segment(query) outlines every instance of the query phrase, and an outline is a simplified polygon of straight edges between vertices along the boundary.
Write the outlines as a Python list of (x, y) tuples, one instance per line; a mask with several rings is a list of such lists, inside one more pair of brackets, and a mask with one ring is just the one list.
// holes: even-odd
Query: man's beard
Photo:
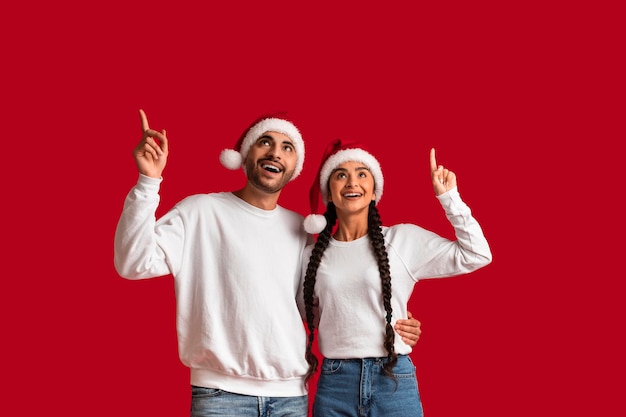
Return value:
[(270, 184), (262, 178), (261, 168), (256, 165), (251, 166), (247, 166), (247, 170), (250, 174), (249, 173), (248, 179), (256, 188), (264, 192), (272, 194), (281, 191), (284, 186), (289, 182), (293, 175), (295, 171), (295, 169), (289, 172), (283, 172), (283, 175), (278, 182)]

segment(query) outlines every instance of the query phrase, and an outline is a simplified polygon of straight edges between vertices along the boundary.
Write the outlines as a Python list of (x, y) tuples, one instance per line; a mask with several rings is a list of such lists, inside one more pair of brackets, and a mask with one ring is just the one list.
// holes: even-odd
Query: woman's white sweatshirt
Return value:
[[(319, 300), (319, 310), (320, 318), (318, 332), (320, 352), (326, 357), (335, 359), (381, 357), (388, 356), (383, 344), (386, 314), (383, 305), (380, 274), (368, 235), (353, 241), (345, 242), (331, 239), (324, 253), (316, 276), (315, 295)], [(478, 222), (472, 215), (470, 209), (461, 199), (456, 187), (438, 197), (448, 219), (454, 228), (456, 240), (450, 240), (413, 224), (400, 224), (390, 227), (382, 227), (390, 265), (392, 296), (392, 325), (397, 319), (407, 317), (407, 304), (417, 281), (422, 279), (448, 277), (469, 273), (489, 264), (492, 258), (489, 245)], [(395, 349), (398, 354), (409, 354), (411, 350), (396, 333)], [(313, 244), (305, 250), (302, 272), (303, 280)]]

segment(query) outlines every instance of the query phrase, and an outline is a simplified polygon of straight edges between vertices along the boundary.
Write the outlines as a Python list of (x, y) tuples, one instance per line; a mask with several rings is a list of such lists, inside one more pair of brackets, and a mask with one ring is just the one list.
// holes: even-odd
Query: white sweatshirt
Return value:
[[(318, 331), (320, 352), (326, 357), (335, 359), (381, 357), (388, 356), (383, 345), (386, 313), (383, 306), (380, 274), (368, 235), (353, 241), (344, 242), (331, 239), (323, 255), (316, 277), (315, 296), (319, 298), (319, 309), (320, 319)], [(457, 240), (452, 241), (415, 225), (403, 224), (383, 228), (390, 265), (392, 296), (391, 300), (393, 312), (392, 325), (397, 319), (407, 317), (407, 304), (416, 282), (421, 279), (448, 277), (468, 273), (491, 263), (490, 248), (477, 221), (472, 217), (470, 209), (461, 199), (457, 189), (454, 188), (438, 197), (450, 222), (454, 228)], [(395, 349), (398, 354), (409, 354), (411, 350), (396, 333)], [(303, 260), (302, 278), (304, 277), (313, 245), (306, 248)]]
[(191, 369), (191, 384), (254, 396), (299, 396), (308, 393), (303, 378), (308, 368), (305, 358), (306, 336), (295, 298), (298, 290), (301, 256), (308, 239), (302, 227), (302, 216), (279, 206), (273, 210), (263, 210), (250, 205), (229, 192), (193, 195), (184, 199), (157, 221), (155, 215), (159, 200), (160, 180), (141, 175), (137, 183), (127, 196), (115, 236), (115, 268), (121, 276), (130, 279), (142, 279), (172, 274), (175, 281), (177, 335), (180, 360)]

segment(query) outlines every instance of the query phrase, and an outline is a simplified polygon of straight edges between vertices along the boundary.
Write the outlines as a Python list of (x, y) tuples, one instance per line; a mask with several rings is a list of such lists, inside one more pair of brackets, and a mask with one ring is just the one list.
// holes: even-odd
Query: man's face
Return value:
[(297, 156), (292, 140), (287, 136), (283, 134), (275, 132), (266, 132), (251, 146), (244, 162), (248, 179), (255, 187), (268, 193), (274, 193), (280, 191), (292, 177), (294, 173), (297, 161)]

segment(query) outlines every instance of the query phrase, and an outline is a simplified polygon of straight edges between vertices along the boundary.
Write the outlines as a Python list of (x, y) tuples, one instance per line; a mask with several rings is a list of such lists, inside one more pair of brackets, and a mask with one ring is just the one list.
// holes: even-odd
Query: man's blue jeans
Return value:
[(308, 417), (308, 396), (288, 397), (260, 397), (237, 394), (217, 389), (192, 386), (191, 417)]
[(398, 364), (394, 367), (395, 381), (381, 372), (387, 358), (347, 359), (323, 359), (320, 376), (313, 405), (313, 417), (322, 417), (350, 416), (359, 417), (423, 417), (423, 413), (414, 366), (409, 356), (405, 355), (398, 355)]

